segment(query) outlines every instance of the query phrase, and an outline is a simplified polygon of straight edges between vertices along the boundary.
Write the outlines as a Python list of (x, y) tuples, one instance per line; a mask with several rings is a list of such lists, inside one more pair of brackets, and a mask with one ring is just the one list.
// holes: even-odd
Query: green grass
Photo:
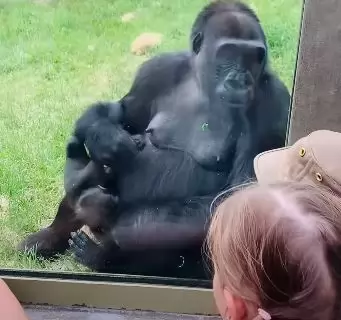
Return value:
[[(208, 1), (200, 0), (69, 0), (54, 1), (0, 0), (0, 196), (0, 267), (55, 270), (60, 271), (83, 270), (66, 255), (56, 262), (39, 261), (32, 256), (23, 256), (16, 251), (15, 246), (26, 235), (37, 230), (51, 222), (63, 193), (62, 183), (66, 141), (70, 134), (74, 122), (86, 105), (99, 99), (119, 98), (127, 91), (137, 67), (146, 57), (133, 56), (130, 52), (130, 44), (139, 33), (146, 31), (164, 33), (164, 41), (156, 52), (187, 48), (190, 26), (199, 10)], [(291, 90), (293, 78), (301, 13), (301, 0), (249, 0), (259, 16), (267, 35), (271, 51), (271, 65)], [(121, 24), (120, 15), (131, 11), (137, 12), (137, 19), (127, 24)]]

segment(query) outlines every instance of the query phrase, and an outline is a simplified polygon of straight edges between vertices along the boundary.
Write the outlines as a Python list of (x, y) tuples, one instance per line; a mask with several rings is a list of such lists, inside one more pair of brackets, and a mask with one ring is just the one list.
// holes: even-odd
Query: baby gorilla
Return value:
[[(90, 106), (79, 119), (76, 123), (74, 134), (67, 147), (67, 157), (65, 175), (65, 189), (68, 200), (74, 209), (76, 214), (76, 219), (86, 225), (95, 233), (105, 231), (107, 226), (111, 224), (117, 217), (115, 214), (119, 200), (119, 196), (116, 184), (119, 175), (126, 171), (130, 166), (138, 152), (144, 148), (145, 143), (143, 135), (130, 135), (123, 127), (120, 123), (122, 115), (122, 106), (118, 103), (104, 103), (100, 102)], [(93, 151), (90, 155), (88, 148)], [(72, 185), (67, 181), (73, 181)]]

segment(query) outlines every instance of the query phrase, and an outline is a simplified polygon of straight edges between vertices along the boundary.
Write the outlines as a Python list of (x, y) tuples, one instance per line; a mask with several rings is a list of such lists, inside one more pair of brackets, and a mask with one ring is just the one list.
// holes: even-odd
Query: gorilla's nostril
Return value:
[(237, 79), (227, 79), (224, 83), (224, 87), (227, 89), (232, 89), (239, 90), (245, 88), (245, 82), (241, 81)]
[(234, 73), (229, 74), (225, 80), (224, 85), (225, 88), (228, 89), (241, 90), (246, 89), (252, 85), (253, 81), (252, 76), (247, 73), (243, 72), (239, 72), (241, 73)]

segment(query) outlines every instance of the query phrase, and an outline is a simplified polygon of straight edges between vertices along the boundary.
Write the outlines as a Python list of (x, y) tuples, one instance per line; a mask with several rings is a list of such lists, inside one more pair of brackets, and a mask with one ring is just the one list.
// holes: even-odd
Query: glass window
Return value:
[(54, 1), (35, 1), (5, 1), (0, 4), (0, 71), (0, 225), (0, 267), (21, 270), (36, 270), (59, 273), (66, 278), (73, 276), (91, 279), (104, 274), (110, 281), (121, 281), (209, 286), (211, 277), (209, 261), (202, 252), (212, 202), (220, 192), (253, 179), (253, 157), (260, 152), (285, 145), (303, 1), (255, 0), (240, 4), (212, 3), (205, 1), (132, 1), (122, 0)]

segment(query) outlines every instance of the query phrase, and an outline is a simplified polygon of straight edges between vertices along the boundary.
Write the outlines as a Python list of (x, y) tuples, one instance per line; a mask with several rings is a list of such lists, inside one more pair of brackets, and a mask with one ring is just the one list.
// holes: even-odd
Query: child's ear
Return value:
[(227, 306), (228, 310), (228, 314), (231, 320), (243, 320), (247, 319), (247, 310), (245, 302), (243, 299), (235, 295), (233, 295), (226, 289), (224, 289), (224, 296)]

